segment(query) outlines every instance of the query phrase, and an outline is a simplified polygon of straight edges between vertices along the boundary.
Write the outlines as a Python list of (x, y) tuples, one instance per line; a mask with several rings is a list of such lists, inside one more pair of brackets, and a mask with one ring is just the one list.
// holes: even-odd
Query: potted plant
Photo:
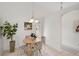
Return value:
[(6, 39), (11, 39), (10, 44), (10, 52), (14, 52), (15, 50), (15, 40), (13, 40), (13, 35), (15, 35), (17, 30), (18, 24), (13, 24), (12, 26), (9, 22), (5, 21), (5, 23), (1, 26), (0, 27), (1, 32), (2, 36), (8, 38)]

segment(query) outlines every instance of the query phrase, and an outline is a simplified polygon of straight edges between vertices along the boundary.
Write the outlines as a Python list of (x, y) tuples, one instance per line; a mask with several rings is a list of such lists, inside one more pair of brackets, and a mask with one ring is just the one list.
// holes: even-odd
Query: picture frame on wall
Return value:
[(79, 32), (79, 25), (77, 25), (76, 28), (76, 32)]
[(24, 22), (24, 30), (32, 30), (32, 23), (28, 22)]
[(79, 32), (79, 19), (77, 19), (73, 21), (74, 26), (73, 27), (75, 31), (75, 32)]

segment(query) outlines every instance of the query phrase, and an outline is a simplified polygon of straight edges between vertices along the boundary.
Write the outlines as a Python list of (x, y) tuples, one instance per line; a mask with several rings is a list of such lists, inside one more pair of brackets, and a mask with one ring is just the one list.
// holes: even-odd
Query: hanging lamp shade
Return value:
[(35, 22), (34, 21), (34, 18), (33, 17), (28, 21), (31, 23)]
[(40, 20), (35, 20), (35, 23), (38, 23), (39, 21)]

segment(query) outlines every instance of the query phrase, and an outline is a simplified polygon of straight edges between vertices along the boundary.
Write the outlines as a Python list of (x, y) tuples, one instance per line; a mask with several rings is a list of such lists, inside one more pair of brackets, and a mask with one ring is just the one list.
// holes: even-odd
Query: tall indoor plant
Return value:
[(12, 26), (9, 22), (5, 21), (5, 23), (1, 26), (0, 27), (1, 32), (2, 36), (8, 38), (6, 39), (11, 39), (10, 44), (10, 52), (14, 52), (15, 48), (15, 40), (13, 40), (13, 35), (15, 35), (17, 30), (18, 24), (13, 24)]

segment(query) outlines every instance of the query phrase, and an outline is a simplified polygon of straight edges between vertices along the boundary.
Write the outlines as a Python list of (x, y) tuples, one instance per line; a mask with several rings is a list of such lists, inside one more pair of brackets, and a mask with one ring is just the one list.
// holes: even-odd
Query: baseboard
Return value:
[(66, 45), (62, 45), (62, 49), (63, 49), (70, 52), (79, 51), (79, 48), (74, 47), (72, 46)]

